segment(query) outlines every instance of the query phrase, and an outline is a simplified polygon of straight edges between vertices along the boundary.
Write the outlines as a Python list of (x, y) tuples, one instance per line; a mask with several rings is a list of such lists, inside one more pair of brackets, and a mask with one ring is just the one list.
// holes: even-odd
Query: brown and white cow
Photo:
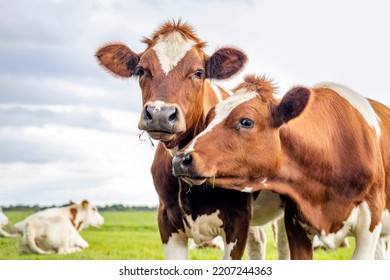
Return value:
[(243, 51), (230, 47), (220, 49), (210, 56), (204, 52), (205, 43), (196, 36), (191, 25), (179, 22), (166, 22), (155, 31), (150, 39), (145, 39), (146, 49), (140, 53), (136, 53), (126, 46), (120, 43), (105, 45), (97, 51), (96, 55), (102, 67), (117, 76), (125, 78), (133, 76), (138, 77), (142, 92), (143, 108), (138, 127), (159, 142), (151, 169), (156, 190), (159, 196), (158, 223), (166, 259), (188, 259), (188, 238), (193, 238), (197, 244), (209, 241), (219, 235), (223, 237), (225, 242), (224, 258), (241, 259), (245, 247), (246, 235), (251, 214), (250, 195), (229, 190), (215, 189), (205, 184), (201, 188), (191, 189), (189, 185), (177, 179), (172, 173), (172, 158), (178, 150), (186, 145), (203, 129), (206, 116), (210, 108), (230, 95), (230, 92), (213, 83), (212, 80), (221, 80), (232, 77), (245, 65), (247, 58)]
[(46, 254), (51, 254), (55, 253), (62, 254), (66, 254), (80, 251), (89, 245), (78, 232), (90, 226), (99, 227), (104, 223), (104, 218), (98, 212), (97, 207), (93, 205), (86, 200), (79, 204), (71, 202), (69, 206), (49, 208), (35, 213), (14, 225), (13, 229), (19, 233), (22, 237), (20, 241), (20, 246), (22, 251), (27, 253)]
[(362, 97), (347, 87), (332, 83), (320, 84), (312, 88), (300, 87), (293, 88), (278, 102), (273, 96), (273, 85), (266, 79), (249, 75), (235, 90), (236, 94), (220, 103), (210, 112), (207, 128), (173, 158), (174, 174), (196, 184), (207, 182), (215, 186), (249, 192), (260, 190), (270, 190), (286, 196), (285, 213), (285, 221), (292, 259), (312, 259), (312, 238), (315, 233), (328, 247), (336, 247), (348, 234), (356, 237), (356, 244), (353, 259), (389, 258), (390, 218), (390, 109), (381, 103)]

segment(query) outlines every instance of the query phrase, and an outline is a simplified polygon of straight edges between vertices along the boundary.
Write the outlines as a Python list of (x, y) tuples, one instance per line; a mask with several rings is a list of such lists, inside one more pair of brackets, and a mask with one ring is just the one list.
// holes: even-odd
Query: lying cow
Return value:
[(97, 208), (85, 200), (80, 204), (72, 203), (68, 206), (56, 208), (50, 208), (33, 214), (22, 221), (14, 225), (15, 230), (23, 235), (20, 242), (22, 251), (28, 253), (47, 254), (51, 254), (55, 253), (62, 254), (77, 252), (89, 246), (87, 242), (83, 239), (79, 233), (81, 230), (89, 226), (100, 227), (104, 222), (104, 218), (98, 212)]
[(3, 213), (1, 206), (0, 209), (0, 236), (7, 237), (16, 237), (19, 235), (15, 234), (11, 234), (7, 232), (2, 228), (6, 226), (7, 226), (9, 221), (7, 216)]
[(267, 189), (286, 196), (285, 209), (285, 222), (288, 235), (291, 257), (295, 259), (312, 259), (312, 239), (315, 234), (329, 247), (333, 248), (339, 245), (348, 234), (356, 237), (356, 243), (353, 259), (389, 258), (390, 216), (390, 109), (381, 103), (364, 98), (347, 87), (330, 83), (318, 85), (312, 88), (296, 87), (292, 89), (279, 102), (274, 98), (272, 85), (266, 79), (250, 76), (235, 90), (236, 94), (219, 104), (209, 114), (207, 128), (176, 154), (173, 160), (174, 174), (196, 184), (207, 182), (217, 187), (226, 187), (245, 192), (251, 192)]

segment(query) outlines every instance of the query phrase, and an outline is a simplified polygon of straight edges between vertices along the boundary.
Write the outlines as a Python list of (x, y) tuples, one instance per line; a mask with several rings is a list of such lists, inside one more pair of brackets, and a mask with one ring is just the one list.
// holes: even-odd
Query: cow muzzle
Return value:
[(141, 130), (147, 131), (151, 138), (156, 140), (167, 141), (171, 140), (178, 134), (184, 133), (186, 129), (185, 119), (180, 107), (175, 104), (168, 104), (164, 102), (161, 101), (149, 102), (144, 106), (138, 127)]
[(181, 178), (184, 181), (191, 185), (200, 185), (206, 182), (207, 178), (200, 176), (197, 175), (192, 169), (193, 158), (191, 154), (192, 153), (183, 153), (175, 156), (172, 161), (173, 168), (173, 172), (174, 176)]

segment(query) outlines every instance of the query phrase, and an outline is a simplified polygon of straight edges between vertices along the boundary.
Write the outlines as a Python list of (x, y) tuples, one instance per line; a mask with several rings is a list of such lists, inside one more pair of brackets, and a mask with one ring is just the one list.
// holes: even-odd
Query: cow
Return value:
[(3, 227), (7, 226), (9, 221), (8, 217), (5, 215), (1, 207), (0, 208), (0, 236), (5, 237), (15, 237), (20, 236), (16, 234), (12, 234), (4, 230)]
[(101, 47), (95, 54), (100, 65), (114, 76), (124, 78), (137, 77), (142, 93), (143, 106), (138, 127), (158, 143), (151, 169), (154, 185), (159, 197), (158, 218), (158, 225), (165, 257), (169, 259), (188, 259), (188, 238), (192, 238), (197, 245), (207, 242), (218, 236), (222, 236), (225, 244), (224, 259), (240, 259), (244, 252), (247, 232), (251, 216), (251, 195), (230, 190), (214, 188), (204, 183), (201, 188), (194, 188), (172, 175), (172, 157), (203, 129), (207, 113), (214, 105), (230, 96), (231, 92), (215, 84), (213, 80), (222, 80), (232, 77), (240, 71), (247, 62), (247, 55), (242, 51), (233, 47), (222, 47), (209, 56), (204, 52), (205, 43), (197, 37), (192, 26), (179, 20), (165, 22), (152, 34), (151, 38), (145, 38), (146, 49), (138, 54), (122, 43), (110, 43)]
[(81, 230), (90, 226), (99, 227), (104, 223), (104, 218), (98, 212), (97, 207), (91, 204), (86, 200), (83, 200), (80, 205), (72, 202), (69, 206), (49, 208), (38, 212), (31, 215), (14, 225), (14, 229), (22, 235), (20, 242), (21, 251), (26, 253), (47, 254), (55, 254), (53, 253), (64, 254), (78, 252), (90, 245), (83, 239), (79, 233)]
[(206, 182), (216, 187), (228, 188), (249, 193), (260, 190), (269, 190), (285, 196), (285, 223), (290, 251), (291, 259), (313, 259), (312, 240), (315, 233), (322, 242), (332, 249), (337, 246), (349, 235), (354, 236), (356, 241), (353, 259), (389, 258), (390, 218), (390, 108), (376, 101), (365, 98), (346, 86), (334, 83), (323, 83), (311, 87), (297, 86), (288, 91), (280, 101), (275, 99), (272, 81), (266, 78), (250, 75), (234, 90), (235, 94), (217, 105), (208, 115), (206, 129), (195, 137), (189, 144), (177, 153), (173, 160), (173, 173), (196, 185)]

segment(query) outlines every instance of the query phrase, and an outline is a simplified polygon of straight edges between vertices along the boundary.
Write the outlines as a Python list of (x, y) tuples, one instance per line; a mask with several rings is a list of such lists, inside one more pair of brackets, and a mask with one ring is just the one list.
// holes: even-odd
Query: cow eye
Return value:
[(203, 70), (205, 69), (197, 69), (194, 74), (194, 77), (198, 79), (201, 79), (203, 76), (205, 71)]
[(145, 73), (145, 71), (143, 67), (137, 67), (135, 71), (135, 75), (139, 76), (140, 77), (144, 75)]
[(243, 118), (239, 121), (238, 128), (244, 128), (248, 129), (253, 127), (254, 125), (254, 121), (251, 119), (247, 117), (246, 117), (244, 118)]

